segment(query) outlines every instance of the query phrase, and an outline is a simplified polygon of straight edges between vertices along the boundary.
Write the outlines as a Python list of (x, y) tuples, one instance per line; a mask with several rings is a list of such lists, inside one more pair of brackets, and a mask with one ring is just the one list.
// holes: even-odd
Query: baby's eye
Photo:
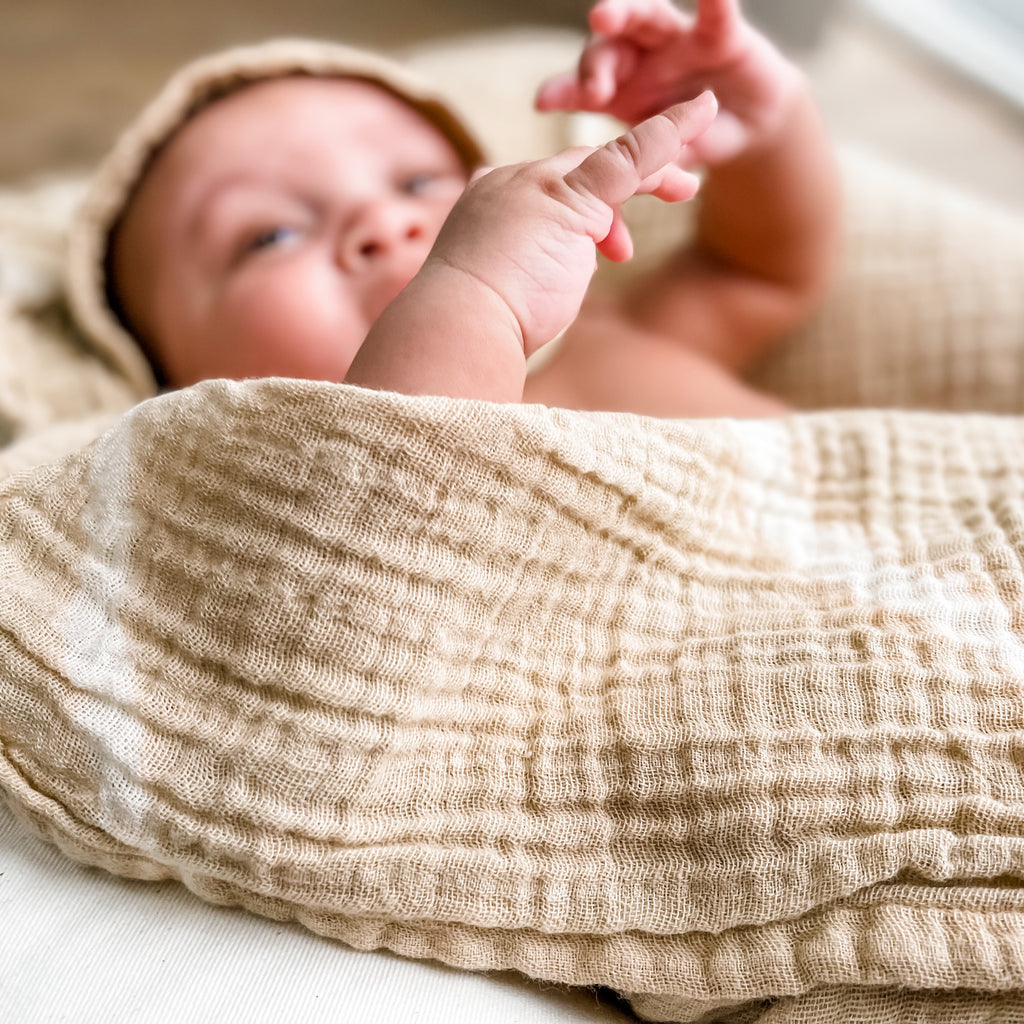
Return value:
[(437, 174), (426, 172), (412, 175), (405, 179), (401, 185), (401, 190), (408, 195), (417, 196), (424, 194), (431, 186), (435, 184), (438, 178)]
[(276, 247), (294, 241), (300, 234), (299, 229), (288, 225), (276, 225), (252, 235), (246, 242), (245, 251), (251, 253)]

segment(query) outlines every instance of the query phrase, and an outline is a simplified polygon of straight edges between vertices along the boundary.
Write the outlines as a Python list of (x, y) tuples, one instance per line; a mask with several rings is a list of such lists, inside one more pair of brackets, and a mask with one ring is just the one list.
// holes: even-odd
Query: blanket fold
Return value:
[(0, 791), (40, 831), (76, 857), (137, 878), (177, 877), (203, 897), (302, 923), (347, 942), (479, 969), (517, 969), (544, 980), (615, 987), (652, 1019), (831, 1020), (836, 1006), (940, 1003), (949, 1019), (986, 1019), (978, 1007), (1018, 1007), (1024, 988), (1024, 500), (1024, 420), (1014, 417), (858, 412), (809, 414), (775, 422), (679, 422), (373, 393), (343, 386), (271, 380), (210, 383), (140, 404), (93, 444), (3, 483), (0, 500)]

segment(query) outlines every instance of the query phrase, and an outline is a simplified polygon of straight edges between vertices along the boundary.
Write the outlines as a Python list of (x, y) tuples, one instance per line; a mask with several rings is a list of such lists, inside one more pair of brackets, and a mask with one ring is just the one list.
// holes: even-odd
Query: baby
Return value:
[[(600, 0), (590, 13), (591, 34), (576, 69), (541, 85), (538, 108), (608, 112), (631, 126), (623, 136), (598, 149), (572, 149), (546, 160), (488, 170), (472, 168), (447, 133), (398, 94), (360, 77), (268, 77), (202, 107), (156, 152), (109, 237), (107, 291), (119, 315), (172, 388), (214, 377), (286, 376), (335, 381), (395, 391), (674, 416), (770, 416), (786, 411), (782, 403), (744, 384), (741, 372), (803, 321), (821, 297), (832, 269), (838, 232), (837, 177), (827, 137), (799, 72), (743, 19), (737, 0), (701, 0), (693, 16), (662, 0)], [(638, 192), (671, 202), (689, 199), (697, 192), (693, 167), (706, 168), (695, 236), (657, 271), (614, 298), (587, 297), (597, 251), (613, 261), (630, 258), (631, 244), (620, 206)], [(526, 358), (561, 335), (553, 357), (529, 374)]]

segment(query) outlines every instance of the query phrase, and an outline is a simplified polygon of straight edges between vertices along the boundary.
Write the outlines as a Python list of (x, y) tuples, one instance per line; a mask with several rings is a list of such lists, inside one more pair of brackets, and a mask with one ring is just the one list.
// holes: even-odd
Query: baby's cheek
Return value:
[(240, 376), (283, 376), (342, 381), (367, 329), (349, 302), (342, 282), (312, 268), (293, 268), (277, 267), (274, 273), (252, 274), (231, 290), (227, 311)]

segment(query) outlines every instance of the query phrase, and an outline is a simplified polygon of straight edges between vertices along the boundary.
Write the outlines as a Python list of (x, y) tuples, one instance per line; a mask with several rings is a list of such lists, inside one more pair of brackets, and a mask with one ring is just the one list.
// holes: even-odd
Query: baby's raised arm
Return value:
[(616, 260), (628, 258), (632, 246), (620, 214), (621, 203), (641, 191), (671, 202), (689, 199), (697, 190), (697, 180), (679, 166), (687, 146), (702, 135), (715, 119), (716, 103), (708, 93), (645, 120), (615, 140), (595, 150), (574, 149), (545, 160), (498, 168), (475, 179), (453, 209), (422, 269), (383, 313), (367, 336), (346, 377), (346, 382), (377, 389), (513, 402), (522, 400), (526, 357), (551, 340), (577, 316), (595, 267), (595, 249)]
[(636, 294), (631, 308), (644, 327), (677, 338), (730, 368), (739, 369), (801, 322), (818, 301), (831, 276), (838, 241), (840, 214), (838, 179), (832, 148), (801, 72), (743, 18), (739, 0), (698, 0), (695, 16), (681, 11), (668, 0), (600, 0), (590, 12), (591, 34), (576, 68), (543, 84), (536, 100), (541, 109), (580, 109), (607, 112), (629, 123), (711, 88), (721, 107), (715, 123), (687, 154), (706, 166), (695, 242)]

